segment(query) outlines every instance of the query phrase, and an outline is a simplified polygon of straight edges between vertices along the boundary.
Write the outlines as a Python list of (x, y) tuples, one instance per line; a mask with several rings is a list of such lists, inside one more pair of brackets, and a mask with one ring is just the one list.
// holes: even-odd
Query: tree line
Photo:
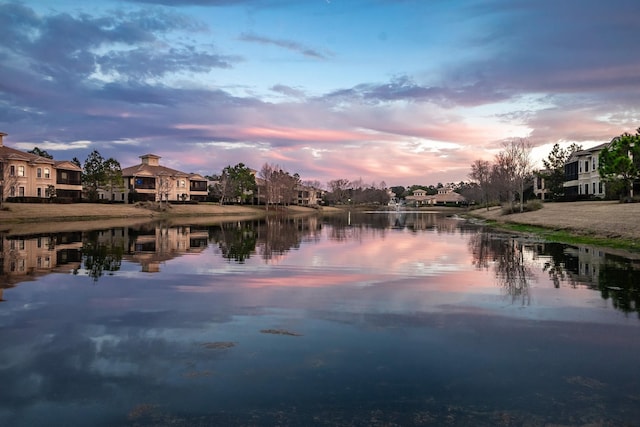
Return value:
[[(257, 174), (264, 184), (259, 187), (256, 182), (256, 172), (242, 163), (227, 165), (220, 173), (206, 176), (213, 184), (209, 186), (209, 199), (221, 203), (249, 203), (257, 200), (268, 205), (287, 205), (295, 202), (299, 191), (322, 191), (324, 204), (387, 204), (390, 200), (390, 190), (400, 199), (419, 189), (425, 190), (427, 194), (437, 194), (444, 184), (430, 185), (394, 186), (388, 189), (385, 182), (375, 183), (365, 183), (361, 178), (353, 181), (343, 178), (330, 180), (324, 186), (318, 181), (303, 181), (298, 173), (290, 173), (277, 165), (265, 163)], [(534, 171), (534, 165), (531, 157), (532, 145), (528, 139), (518, 138), (504, 143), (492, 161), (476, 160), (472, 163), (468, 182), (450, 183), (446, 185), (470, 200), (474, 200), (488, 207), (493, 204), (509, 204), (511, 211), (524, 209), (527, 190), (534, 178), (543, 178), (549, 197), (553, 200), (560, 200), (564, 197), (565, 164), (576, 151), (582, 150), (581, 145), (573, 144), (563, 149), (556, 143), (547, 157), (541, 161), (544, 167), (543, 171)], [(598, 168), (599, 174), (604, 182), (608, 197), (633, 197), (634, 182), (640, 180), (640, 127), (635, 134), (623, 133), (600, 151)], [(80, 159), (73, 158), (72, 162), (82, 168), (82, 183), (89, 201), (98, 201), (100, 189), (112, 192), (117, 189), (123, 189), (124, 185), (120, 163), (115, 158), (104, 158), (97, 150), (93, 150), (81, 165)], [(30, 153), (47, 158), (54, 158), (46, 151), (35, 147)]]

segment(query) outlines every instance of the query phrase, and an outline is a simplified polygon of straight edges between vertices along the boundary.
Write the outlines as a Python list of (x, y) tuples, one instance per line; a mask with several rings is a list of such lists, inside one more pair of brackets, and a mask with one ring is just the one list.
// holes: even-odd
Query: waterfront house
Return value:
[(598, 170), (598, 163), (599, 155), (603, 148), (607, 147), (611, 143), (604, 143), (591, 148), (574, 152), (569, 158), (565, 164), (565, 181), (564, 186), (565, 198), (569, 200), (584, 199), (593, 197), (600, 198), (605, 198), (605, 189)]
[(80, 200), (82, 192), (81, 173), (81, 168), (69, 161), (55, 161), (51, 159), (11, 148), (4, 145), (3, 138), (8, 134), (0, 132), (0, 195), (5, 199), (9, 197), (26, 198), (49, 198), (56, 197), (74, 201)]
[(205, 200), (208, 194), (207, 180), (200, 175), (182, 172), (159, 164), (160, 157), (151, 153), (140, 156), (142, 163), (122, 169), (124, 184), (124, 189), (116, 189), (112, 196), (112, 200), (121, 200), (130, 202), (137, 201), (174, 201)]

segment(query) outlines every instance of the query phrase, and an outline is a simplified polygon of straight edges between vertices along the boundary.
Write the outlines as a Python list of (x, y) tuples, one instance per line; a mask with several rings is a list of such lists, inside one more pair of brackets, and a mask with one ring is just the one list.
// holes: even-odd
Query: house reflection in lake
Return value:
[(312, 216), (296, 217), (276, 216), (258, 220), (225, 222), (214, 224), (196, 224), (174, 225), (156, 222), (135, 226), (77, 232), (26, 234), (0, 233), (0, 288), (9, 288), (19, 283), (53, 272), (85, 275), (96, 281), (101, 277), (121, 270), (123, 261), (139, 266), (141, 272), (156, 273), (161, 271), (163, 264), (174, 258), (204, 252), (208, 247), (215, 255), (232, 262), (242, 264), (252, 257), (258, 257), (266, 263), (279, 262), (304, 242), (320, 242), (321, 233), (326, 226), (328, 239), (335, 241), (359, 240), (367, 234), (410, 233), (414, 237), (417, 231), (454, 234), (465, 238), (475, 267), (482, 270), (494, 269), (497, 284), (508, 296), (524, 305), (530, 304), (533, 269), (547, 273), (554, 287), (585, 287), (599, 290), (603, 299), (610, 300), (615, 307), (625, 312), (640, 312), (640, 287), (637, 278), (640, 273), (640, 254), (619, 254), (601, 248), (535, 241), (488, 231), (455, 217), (446, 217), (440, 214), (396, 212), (388, 215), (378, 214), (352, 213), (351, 217), (343, 216), (324, 217)]
[(29, 280), (41, 275), (53, 272), (66, 272), (79, 268), (81, 263), (82, 233), (76, 232), (43, 234), (31, 235), (14, 235), (0, 234), (0, 287), (10, 287), (22, 281)]

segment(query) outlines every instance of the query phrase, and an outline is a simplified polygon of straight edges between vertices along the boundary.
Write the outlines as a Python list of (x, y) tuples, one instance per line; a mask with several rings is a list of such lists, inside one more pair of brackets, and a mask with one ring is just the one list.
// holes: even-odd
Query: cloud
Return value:
[(240, 35), (239, 40), (247, 42), (252, 42), (267, 45), (272, 45), (304, 55), (304, 56), (316, 59), (326, 59), (329, 57), (315, 49), (305, 46), (297, 42), (289, 40), (275, 39), (251, 33), (244, 33)]

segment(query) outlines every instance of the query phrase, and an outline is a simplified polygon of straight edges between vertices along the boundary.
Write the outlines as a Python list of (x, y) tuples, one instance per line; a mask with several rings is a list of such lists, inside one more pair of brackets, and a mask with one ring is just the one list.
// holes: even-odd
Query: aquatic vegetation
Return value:
[(200, 345), (204, 348), (209, 349), (228, 349), (236, 346), (236, 342), (207, 342)]
[(266, 334), (283, 335), (290, 336), (302, 336), (302, 334), (297, 333), (282, 329), (264, 329), (259, 332)]

